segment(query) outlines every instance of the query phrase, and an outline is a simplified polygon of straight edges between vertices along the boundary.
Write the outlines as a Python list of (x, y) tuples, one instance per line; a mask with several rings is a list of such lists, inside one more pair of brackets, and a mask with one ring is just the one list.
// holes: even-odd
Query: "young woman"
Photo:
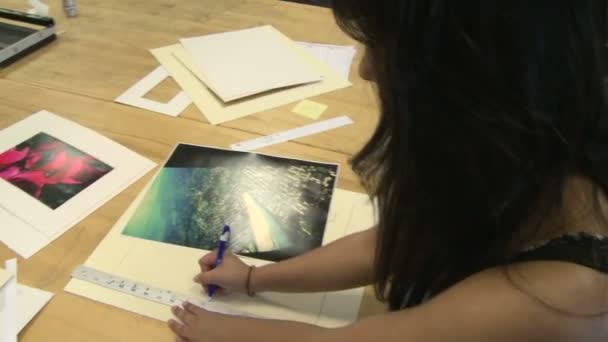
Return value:
[[(327, 329), (293, 322), (227, 317), (190, 306), (173, 309), (180, 322), (169, 322), (179, 341), (404, 341), (584, 341), (608, 341), (608, 114), (604, 86), (605, 1), (595, 0), (359, 0), (335, 0), (332, 6), (339, 26), (367, 47), (361, 74), (377, 83), (382, 106), (380, 121), (373, 137), (353, 160), (353, 166), (379, 204), (379, 225), (293, 259), (252, 270), (230, 254), (219, 268), (211, 270), (216, 254), (212, 253), (201, 258), (201, 272), (195, 280), (204, 285), (213, 283), (232, 291), (326, 291), (375, 284), (379, 298), (387, 301), (392, 312), (360, 320), (345, 328)], [(353, 255), (350, 250), (365, 251)]]

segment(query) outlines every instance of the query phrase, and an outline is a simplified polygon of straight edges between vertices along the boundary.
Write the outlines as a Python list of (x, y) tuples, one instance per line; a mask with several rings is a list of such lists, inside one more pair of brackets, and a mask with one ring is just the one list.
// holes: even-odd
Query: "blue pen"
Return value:
[[(221, 235), (219, 241), (217, 255), (215, 263), (214, 268), (216, 268), (222, 263), (225, 250), (228, 244), (230, 236), (230, 227), (225, 224)], [(216, 289), (216, 284), (209, 284), (208, 288), (208, 292), (209, 298), (212, 298), (214, 293)]]

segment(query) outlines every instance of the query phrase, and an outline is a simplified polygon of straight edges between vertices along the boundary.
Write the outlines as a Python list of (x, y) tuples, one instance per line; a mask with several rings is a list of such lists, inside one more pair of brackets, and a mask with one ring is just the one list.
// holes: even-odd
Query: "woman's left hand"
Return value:
[(284, 342), (288, 335), (291, 342), (306, 341), (317, 341), (320, 334), (326, 332), (326, 329), (311, 325), (302, 323), (278, 320), (262, 319), (257, 319), (221, 314), (209, 311), (190, 303), (184, 303), (183, 307), (173, 307), (172, 311), (178, 320), (169, 320), (169, 327), (176, 335), (176, 342), (224, 342), (245, 341)]
[(168, 323), (170, 328), (176, 335), (176, 342), (218, 342), (222, 341), (222, 337), (215, 334), (222, 329), (219, 325), (225, 324), (225, 318), (219, 319), (223, 315), (207, 311), (191, 303), (184, 303), (183, 307), (176, 306), (172, 308), (172, 312), (180, 321), (171, 319)]

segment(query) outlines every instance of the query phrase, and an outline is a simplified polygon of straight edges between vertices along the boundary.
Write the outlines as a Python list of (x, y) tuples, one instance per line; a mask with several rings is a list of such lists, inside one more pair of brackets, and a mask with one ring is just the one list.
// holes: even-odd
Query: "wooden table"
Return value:
[[(158, 65), (147, 49), (173, 44), (180, 38), (255, 26), (263, 24), (272, 24), (293, 39), (314, 42), (341, 44), (355, 44), (334, 25), (332, 14), (326, 9), (272, 0), (77, 0), (79, 17), (69, 19), (64, 16), (60, 0), (48, 1), (60, 35), (57, 41), (5, 69), (0, 70), (0, 128), (6, 127), (41, 109), (46, 109), (95, 130), (159, 163), (163, 161), (176, 143), (185, 142), (224, 147), (236, 142), (310, 123), (309, 119), (290, 113), (291, 106), (285, 106), (217, 126), (211, 126), (193, 105), (179, 118), (173, 118), (114, 103), (113, 99)], [(149, 174), (103, 206), (46, 248), (28, 260), (20, 260), (19, 282), (56, 293), (55, 297), (19, 336), (21, 341), (169, 341), (173, 338), (164, 323), (94, 302), (62, 291), (72, 269), (83, 263), (141, 189), (151, 179)], [(340, 163), (342, 167), (339, 182), (339, 188), (363, 192), (356, 176), (348, 166), (348, 160), (360, 147), (371, 133), (377, 118), (378, 106), (371, 86), (360, 79), (354, 69), (351, 73), (352, 87), (314, 98), (330, 106), (323, 119), (348, 114), (355, 122), (353, 126), (265, 148), (259, 151), (292, 157)], [(383, 311), (384, 307), (375, 301), (372, 291), (368, 288), (361, 311), (362, 317)], [(169, 98), (179, 90), (174, 83), (167, 82), (150, 97)], [(25, 0), (3, 0), (2, 7), (26, 10)], [(16, 256), (12, 251), (0, 244), (0, 261)], [(360, 52), (355, 61), (357, 65), (361, 57)]]

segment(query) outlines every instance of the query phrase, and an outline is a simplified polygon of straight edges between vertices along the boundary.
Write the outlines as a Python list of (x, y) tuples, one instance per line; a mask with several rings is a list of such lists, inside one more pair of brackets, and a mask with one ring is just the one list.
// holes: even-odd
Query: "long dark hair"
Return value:
[(377, 128), (371, 139), (353, 159), (353, 167), (360, 175), (371, 194), (378, 198), (380, 219), (376, 261), (377, 294), (395, 309), (420, 303), (427, 295), (439, 292), (477, 271), (500, 262), (523, 224), (536, 212), (547, 213), (560, 206), (563, 185), (567, 177), (577, 175), (589, 177), (605, 189), (598, 169), (608, 145), (607, 110), (604, 89), (605, 0), (457, 0), (334, 0), (332, 5), (338, 23), (345, 32), (365, 44), (371, 54), (381, 102), (381, 114)]

